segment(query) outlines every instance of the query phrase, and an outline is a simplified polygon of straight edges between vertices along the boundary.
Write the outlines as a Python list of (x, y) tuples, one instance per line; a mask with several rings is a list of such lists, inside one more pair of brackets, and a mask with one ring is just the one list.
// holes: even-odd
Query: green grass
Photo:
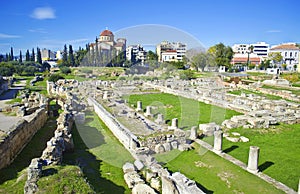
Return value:
[(190, 151), (186, 151), (182, 152), (179, 156), (170, 162), (165, 165), (170, 171), (174, 172), (178, 171), (184, 174), (189, 178), (196, 181), (198, 187), (202, 189), (205, 193), (273, 193), (284, 193), (282, 192), (266, 182), (252, 174), (251, 174), (244, 170), (220, 157), (209, 151), (205, 151), (205, 149), (198, 146), (199, 145), (194, 145), (195, 149)]
[(238, 115), (238, 112), (204, 103), (182, 97), (164, 93), (156, 93), (158, 94), (135, 95), (131, 95), (128, 97), (130, 105), (136, 107), (136, 101), (142, 101), (143, 107), (145, 112), (146, 106), (150, 105), (158, 108), (153, 109), (153, 114), (161, 113), (165, 115), (165, 120), (169, 123), (174, 118), (178, 118), (179, 122), (179, 127), (183, 128), (188, 129), (193, 126), (197, 126), (200, 123), (204, 123), (215, 122), (221, 124), (225, 119), (229, 119), (234, 115)]
[(75, 145), (75, 149), (74, 153), (65, 154), (63, 162), (73, 164), (76, 160), (81, 165), (88, 182), (91, 184), (95, 192), (100, 193), (131, 193), (126, 184), (123, 178), (122, 166), (126, 161), (132, 162), (134, 161), (132, 157), (126, 149), (122, 146), (96, 114), (91, 112), (87, 112), (86, 117), (86, 124), (82, 125), (76, 124), (76, 128), (72, 131)]
[[(250, 141), (246, 143), (238, 142), (236, 143), (230, 142), (224, 139), (223, 144), (223, 150), (229, 154), (247, 164), (248, 159), (249, 147), (253, 145), (260, 147), (259, 165), (259, 169), (264, 173), (270, 176), (292, 188), (297, 191), (300, 171), (299, 167), (300, 157), (299, 153), (300, 147), (300, 124), (289, 125), (285, 124), (281, 124), (272, 129), (245, 129), (241, 128), (229, 130), (232, 131), (237, 132), (246, 137), (250, 139)], [(210, 137), (207, 141), (212, 142)]]

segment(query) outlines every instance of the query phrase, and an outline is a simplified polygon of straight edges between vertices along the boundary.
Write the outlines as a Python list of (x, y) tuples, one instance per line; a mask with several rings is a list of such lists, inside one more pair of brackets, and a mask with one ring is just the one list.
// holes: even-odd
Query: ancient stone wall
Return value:
[(16, 125), (12, 127), (5, 138), (5, 139), (0, 140), (0, 156), (1, 154), (0, 161), (0, 169), (5, 167), (12, 163), (18, 154), (27, 144), (38, 130), (44, 125), (48, 118), (47, 113), (45, 108), (40, 108), (34, 112), (31, 116), (30, 119), (26, 120), (23, 119), (19, 121)]
[(95, 101), (93, 98), (90, 97), (87, 99), (89, 104), (90, 105), (94, 106), (94, 110), (96, 113), (100, 118), (106, 125), (117, 138), (124, 146), (127, 149), (132, 153), (132, 151), (136, 149), (137, 146), (138, 148), (138, 140), (136, 136), (129, 130), (125, 127), (119, 122), (107, 111), (102, 106), (102, 105)]

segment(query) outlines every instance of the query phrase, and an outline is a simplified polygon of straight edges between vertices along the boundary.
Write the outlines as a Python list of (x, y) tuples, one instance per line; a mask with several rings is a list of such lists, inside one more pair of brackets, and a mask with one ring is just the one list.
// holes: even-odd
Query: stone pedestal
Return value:
[(255, 146), (250, 146), (249, 154), (248, 163), (247, 169), (249, 172), (256, 173), (258, 172), (258, 167), (259, 153), (259, 149), (260, 151), (259, 147)]
[(147, 106), (146, 109), (146, 113), (144, 115), (147, 117), (153, 117), (153, 113), (152, 115), (151, 110), (152, 107), (151, 106)]
[(299, 178), (298, 189), (298, 194), (300, 194), (300, 180)]
[(154, 121), (159, 124), (164, 124), (165, 123), (164, 119), (164, 115), (162, 114), (158, 114), (157, 117), (158, 118)]
[(108, 99), (108, 91), (104, 91), (103, 98), (104, 99)]
[(137, 101), (137, 106), (136, 111), (139, 111), (137, 112), (143, 111), (142, 106), (142, 102), (141, 101)]
[(213, 148), (215, 152), (220, 153), (222, 152), (222, 144), (223, 132), (220, 130), (216, 131), (214, 131), (214, 148)]

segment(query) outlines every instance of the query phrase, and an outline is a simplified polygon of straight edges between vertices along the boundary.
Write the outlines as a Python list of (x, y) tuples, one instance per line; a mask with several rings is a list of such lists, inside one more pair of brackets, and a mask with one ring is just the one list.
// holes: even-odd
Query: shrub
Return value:
[(71, 73), (71, 69), (70, 68), (65, 66), (61, 66), (60, 69), (63, 74), (67, 74)]
[(48, 81), (56, 82), (56, 81), (60, 79), (64, 79), (64, 77), (59, 74), (53, 74), (49, 77)]

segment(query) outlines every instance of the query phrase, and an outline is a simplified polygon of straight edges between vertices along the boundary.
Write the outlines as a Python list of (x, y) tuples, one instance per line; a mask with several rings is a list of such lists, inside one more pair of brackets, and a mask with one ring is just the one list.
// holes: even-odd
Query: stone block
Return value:
[(178, 149), (178, 142), (176, 141), (172, 141), (171, 143), (172, 149)]
[(157, 153), (161, 153), (165, 152), (165, 149), (163, 145), (159, 144), (155, 146), (155, 152)]
[(199, 129), (202, 130), (203, 134), (207, 136), (213, 136), (215, 130), (216, 131), (220, 129), (220, 126), (214, 123), (208, 123), (206, 124), (201, 124), (199, 125)]
[(139, 183), (140, 184), (137, 184), (133, 187), (132, 192), (132, 194), (156, 194), (155, 190), (149, 186), (148, 185)]
[(135, 171), (135, 168), (133, 164), (128, 162), (127, 162), (123, 165), (122, 169), (123, 167), (123, 172), (126, 173), (130, 172)]
[(163, 146), (166, 152), (171, 151), (172, 147), (170, 143), (164, 143)]
[(136, 168), (136, 169), (140, 171), (140, 170), (144, 168), (144, 164), (139, 160), (135, 160), (134, 165)]

